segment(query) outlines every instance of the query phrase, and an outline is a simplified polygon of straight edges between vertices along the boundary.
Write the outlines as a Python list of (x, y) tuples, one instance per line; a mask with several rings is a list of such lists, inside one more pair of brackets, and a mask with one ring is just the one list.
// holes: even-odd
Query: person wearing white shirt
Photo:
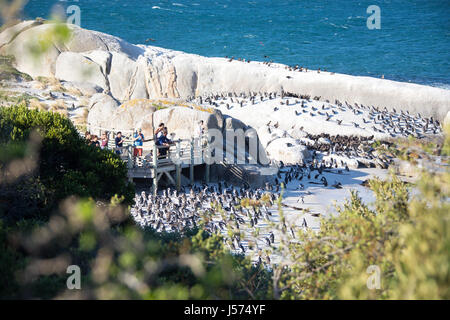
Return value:
[(196, 129), (195, 136), (195, 137), (200, 138), (204, 133), (204, 129), (203, 122), (204, 124), (203, 120), (200, 120), (198, 123), (198, 125)]

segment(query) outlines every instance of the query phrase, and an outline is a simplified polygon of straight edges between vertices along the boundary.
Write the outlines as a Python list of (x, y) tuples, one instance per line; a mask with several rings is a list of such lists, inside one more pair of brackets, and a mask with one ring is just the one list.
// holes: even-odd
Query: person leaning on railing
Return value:
[(90, 145), (94, 147), (100, 147), (100, 142), (98, 141), (98, 137), (97, 135), (93, 135), (92, 134), (91, 139)]
[(119, 131), (116, 136), (115, 140), (116, 154), (120, 155), (121, 153), (122, 155), (122, 150), (124, 139), (123, 141), (122, 133)]
[(163, 129), (164, 131), (164, 123), (160, 123), (158, 127), (155, 131), (154, 136), (155, 134), (155, 139), (158, 139), (162, 134)]
[(166, 156), (167, 154), (168, 149), (169, 149), (171, 144), (173, 144), (172, 140), (171, 140), (168, 138), (167, 137), (168, 132), (167, 127), (163, 127), (165, 128), (162, 131), (162, 135), (158, 136), (160, 137), (156, 139), (156, 144), (157, 146), (161, 146), (164, 148), (159, 148), (159, 155), (162, 156)]
[(102, 134), (100, 147), (102, 148), (100, 149), (106, 149), (108, 145), (109, 139), (106, 133), (107, 132), (103, 132)]

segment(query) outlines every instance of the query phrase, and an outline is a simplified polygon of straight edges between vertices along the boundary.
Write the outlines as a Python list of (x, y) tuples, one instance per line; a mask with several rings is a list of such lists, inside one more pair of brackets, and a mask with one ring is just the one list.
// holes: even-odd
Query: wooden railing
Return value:
[[(192, 184), (194, 180), (194, 166), (205, 163), (208, 147), (206, 136), (202, 136), (197, 138), (173, 140), (169, 147), (156, 145), (155, 140), (153, 139), (144, 140), (143, 146), (135, 147), (131, 136), (127, 137), (126, 133), (134, 134), (132, 130), (118, 130), (95, 127), (100, 137), (102, 132), (107, 132), (108, 142), (106, 148), (112, 150), (120, 155), (121, 159), (127, 163), (130, 180), (134, 177), (153, 177), (153, 189), (157, 191), (157, 182), (164, 172), (168, 177), (179, 189), (181, 184), (181, 168), (190, 167), (189, 173), (189, 177)], [(118, 131), (122, 132), (124, 141), (122, 147), (115, 147), (115, 136)], [(137, 148), (142, 149), (142, 156), (134, 156), (134, 150)], [(207, 182), (209, 182), (209, 166), (207, 164), (205, 177)], [(176, 176), (175, 181), (168, 172), (176, 170)], [(166, 154), (161, 156), (161, 149), (166, 149)], [(80, 132), (82, 136), (85, 134)]]

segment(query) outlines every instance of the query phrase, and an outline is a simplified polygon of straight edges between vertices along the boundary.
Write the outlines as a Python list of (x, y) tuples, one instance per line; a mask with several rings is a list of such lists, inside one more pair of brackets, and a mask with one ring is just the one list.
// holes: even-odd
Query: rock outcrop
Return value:
[(266, 65), (259, 62), (228, 61), (222, 58), (209, 58), (150, 46), (134, 45), (116, 37), (99, 32), (86, 30), (70, 24), (72, 35), (70, 41), (63, 45), (55, 43), (38, 59), (32, 55), (30, 49), (39, 45), (39, 41), (51, 31), (52, 23), (41, 24), (33, 21), (26, 21), (5, 30), (0, 35), (1, 54), (10, 54), (15, 56), (17, 69), (34, 77), (41, 76), (59, 76), (67, 79), (71, 78), (67, 73), (67, 68), (84, 70), (86, 58), (96, 64), (94, 69), (101, 70), (106, 80), (104, 85), (99, 74), (95, 73), (94, 78), (88, 77), (89, 81), (101, 82), (116, 100), (123, 102), (129, 99), (166, 97), (171, 98), (185, 98), (189, 96), (223, 92), (287, 92), (320, 97), (325, 100), (364, 104), (381, 108), (388, 107), (434, 117), (443, 121), (450, 109), (450, 90), (368, 77), (360, 77), (324, 72), (318, 73), (312, 70), (305, 72), (288, 71), (284, 65), (276, 64)]
[[(230, 61), (223, 58), (211, 58), (150, 46), (134, 45), (116, 37), (70, 25), (71, 37), (65, 44), (50, 42), (48, 49), (38, 56), (32, 53), (40, 50), (43, 42), (48, 42), (55, 24), (35, 21), (24, 21), (0, 32), (0, 54), (14, 55), (16, 69), (33, 77), (56, 77), (67, 85), (76, 87), (85, 95), (92, 96), (89, 107), (88, 126), (131, 130), (142, 128), (146, 137), (151, 137), (157, 123), (163, 122), (177, 138), (191, 138), (199, 120), (203, 120), (207, 129), (230, 130), (258, 128), (257, 133), (252, 133), (273, 162), (281, 161), (287, 164), (299, 163), (310, 156), (305, 144), (306, 132), (323, 131), (321, 126), (325, 125), (342, 134), (372, 134), (347, 123), (341, 126), (331, 116), (320, 122), (317, 115), (296, 115), (300, 111), (278, 112), (275, 116), (273, 105), (263, 116), (261, 112), (263, 103), (251, 107), (254, 113), (249, 115), (241, 103), (238, 113), (222, 116), (229, 111), (202, 106), (186, 105), (181, 102), (189, 97), (223, 93), (231, 98), (231, 93), (288, 92), (294, 95), (320, 96), (322, 101), (338, 101), (345, 103), (408, 111), (437, 119), (444, 123), (450, 123), (450, 91), (433, 87), (373, 78), (312, 71), (304, 72), (292, 71), (280, 64), (266, 64), (259, 62)], [(162, 106), (153, 102), (162, 98), (177, 102)], [(276, 122), (275, 126), (263, 125), (268, 115)]]
[(178, 105), (174, 102), (165, 101), (167, 106), (162, 105), (162, 100), (134, 99), (127, 101), (119, 106), (119, 102), (112, 97), (102, 93), (92, 96), (89, 110), (88, 123), (89, 127), (93, 128), (98, 127), (125, 130), (133, 130), (141, 128), (146, 136), (151, 137), (158, 124), (162, 122), (168, 128), (170, 133), (174, 133), (176, 139), (188, 139), (192, 137), (200, 120), (204, 120), (204, 125), (207, 130), (216, 129), (222, 132), (223, 128), (223, 117), (219, 110), (211, 109), (203, 109), (199, 107), (196, 108), (182, 105)]
[(288, 138), (280, 138), (273, 141), (266, 147), (266, 151), (270, 159), (277, 161), (282, 161), (286, 165), (293, 165), (302, 163), (306, 163), (306, 160), (311, 156), (306, 146), (299, 144), (296, 140), (286, 137)]
[(1, 33), (0, 34), (0, 48), (8, 44), (19, 34), (27, 29), (41, 24), (39, 22), (32, 20), (28, 21), (24, 21), (14, 25), (8, 28)]
[(290, 136), (289, 133), (284, 130), (276, 128), (272, 126), (261, 126), (257, 131), (261, 144), (265, 150), (269, 159), (275, 162), (279, 162), (281, 161), (285, 164), (300, 164), (305, 162), (311, 156), (307, 148), (301, 141)]
[(62, 52), (58, 57), (56, 61), (55, 76), (57, 79), (74, 82), (86, 82), (104, 89), (108, 89), (108, 84), (104, 74), (100, 65), (82, 54), (73, 52)]
[[(93, 95), (90, 100), (88, 119), (87, 119), (89, 126), (93, 127), (107, 128), (111, 128), (112, 120), (120, 104), (115, 99), (108, 95), (102, 93), (98, 93)], [(121, 128), (119, 125), (117, 128)], [(94, 128), (93, 132), (96, 131)]]
[[(56, 71), (55, 68), (56, 61), (61, 51), (55, 43), (51, 45), (38, 56), (32, 52), (39, 51), (42, 46), (41, 41), (45, 41), (46, 37), (54, 28), (53, 24), (29, 24), (27, 28), (21, 29), (21, 32), (16, 34), (9, 43), (2, 46), (0, 52), (1, 54), (15, 56), (16, 68), (20, 71), (34, 77), (42, 76), (46, 77), (50, 77), (54, 76)], [(10, 32), (10, 27), (0, 34), (1, 37), (4, 33)]]
[(222, 132), (223, 126), (223, 118), (221, 113), (217, 110), (196, 109), (187, 107), (170, 107), (156, 111), (153, 116), (153, 120), (155, 124), (164, 123), (170, 133), (175, 133), (175, 139), (186, 139), (191, 138), (196, 131), (196, 128), (200, 120), (204, 120), (204, 125), (208, 130), (215, 129)]

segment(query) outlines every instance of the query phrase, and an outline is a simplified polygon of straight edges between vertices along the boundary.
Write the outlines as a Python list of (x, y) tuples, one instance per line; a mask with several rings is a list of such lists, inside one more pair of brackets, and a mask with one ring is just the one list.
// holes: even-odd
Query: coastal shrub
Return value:
[[(424, 172), (416, 184), (403, 182), (393, 174), (389, 180), (371, 179), (369, 185), (375, 196), (375, 203), (365, 204), (356, 192), (339, 210), (339, 215), (322, 219), (320, 231), (305, 231), (289, 225), (283, 214), (280, 201), (280, 220), (272, 226), (279, 229), (280, 246), (264, 249), (263, 257), (277, 255), (283, 258), (269, 268), (253, 264), (244, 255), (231, 255), (225, 244), (229, 235), (209, 235), (200, 227), (185, 234), (161, 234), (151, 230), (142, 230), (127, 222), (128, 210), (117, 197), (113, 197), (110, 205), (98, 206), (94, 200), (71, 198), (60, 202), (47, 222), (34, 219), (7, 221), (6, 216), (0, 216), (0, 298), (164, 299), (446, 299), (450, 298), (449, 285), (449, 254), (450, 172), (445, 167), (442, 171)], [(58, 142), (79, 139), (81, 149), (87, 147), (66, 120), (58, 115), (45, 113), (44, 119), (31, 121), (40, 125), (24, 125), (34, 117), (19, 108), (9, 117), (0, 112), (0, 135), (4, 152), (0, 154), (1, 170), (5, 171), (12, 162), (20, 160), (19, 169), (41, 172), (41, 164), (33, 170), (33, 163), (26, 160), (41, 154), (47, 138), (53, 143), (46, 150), (51, 151), (58, 150)], [(38, 175), (19, 174), (13, 179), (28, 179), (20, 183), (22, 198), (34, 204), (56, 192), (50, 183)], [(66, 267), (72, 263), (81, 267), (82, 291), (66, 289)], [(84, 193), (82, 173), (72, 169), (59, 186)], [(420, 151), (443, 155), (449, 144), (448, 132), (443, 143)], [(88, 167), (95, 180), (102, 170)], [(36, 264), (44, 261), (54, 263), (45, 265), (49, 268), (35, 268)], [(0, 184), (9, 186), (14, 182), (5, 177)], [(56, 130), (43, 130), (50, 121)], [(26, 213), (32, 206), (27, 204), (21, 210)], [(35, 135), (30, 128), (36, 128), (41, 134)], [(380, 282), (369, 280), (378, 275)], [(441, 160), (448, 165), (448, 157)], [(13, 114), (18, 123), (11, 120)], [(0, 200), (2, 206), (7, 197)]]
[[(91, 200), (81, 200), (72, 198), (65, 201), (48, 222), (30, 231), (23, 228), (8, 229), (9, 234), (15, 234), (15, 241), (6, 241), (0, 245), (4, 245), (12, 257), (0, 260), (0, 268), (9, 270), (10, 286), (2, 292), (1, 298), (68, 298), (105, 299), (252, 299), (267, 297), (267, 288), (270, 283), (270, 274), (265, 268), (252, 266), (249, 260), (242, 256), (233, 256), (225, 249), (222, 237), (218, 235), (209, 236), (201, 229), (195, 231), (189, 236), (171, 235), (141, 230), (132, 225), (122, 224), (118, 226), (117, 222), (127, 218), (127, 210), (123, 206), (115, 204), (99, 207)], [(67, 290), (66, 283), (67, 278), (66, 267), (74, 263), (80, 267), (82, 290)], [(41, 261), (53, 261), (55, 265), (43, 264), (41, 268), (33, 267)], [(13, 261), (14, 255), (20, 256), (18, 262)]]
[[(448, 169), (448, 157), (441, 160), (447, 164), (443, 169), (431, 172), (423, 170), (416, 184), (407, 184), (393, 174), (386, 182), (376, 178), (369, 181), (370, 188), (374, 193), (376, 199), (373, 204), (365, 204), (355, 191), (342, 207), (338, 207), (339, 214), (329, 218), (322, 219), (320, 231), (297, 232), (295, 238), (285, 231), (281, 239), (282, 245), (275, 251), (284, 257), (284, 261), (274, 267), (273, 297), (283, 299), (450, 299), (450, 222), (450, 173)], [(434, 154), (448, 146), (450, 136), (448, 129), (444, 143), (433, 147), (421, 148), (420, 154), (430, 151)], [(423, 144), (416, 141), (404, 141), (402, 146), (399, 141), (397, 146), (400, 151), (411, 145), (419, 148)]]
[(0, 213), (14, 219), (19, 219), (23, 217), (39, 216), (44, 217), (59, 204), (62, 199), (72, 195), (108, 200), (115, 195), (123, 196), (125, 203), (130, 204), (134, 195), (132, 186), (127, 180), (127, 169), (124, 163), (113, 152), (92, 147), (86, 144), (80, 136), (69, 119), (57, 113), (43, 112), (28, 109), (23, 106), (0, 108), (0, 145), (3, 150), (13, 150), (18, 155), (31, 155), (24, 163), (7, 161), (12, 159), (0, 159), (0, 165), (3, 170), (9, 170), (10, 175), (17, 174), (17, 170), (21, 169), (26, 170), (13, 181), (1, 184), (2, 191), (0, 195)]

